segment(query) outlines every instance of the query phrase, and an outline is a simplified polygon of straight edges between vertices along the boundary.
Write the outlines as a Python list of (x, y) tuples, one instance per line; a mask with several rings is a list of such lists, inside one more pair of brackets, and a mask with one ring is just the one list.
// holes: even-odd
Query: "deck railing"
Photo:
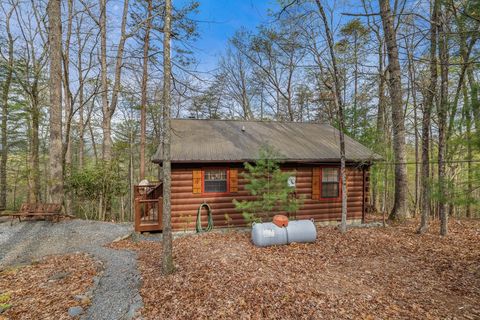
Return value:
[(158, 231), (162, 230), (162, 212), (163, 198), (161, 197), (162, 193), (162, 185), (158, 183), (153, 183), (146, 185), (138, 185), (134, 186), (135, 204), (135, 231), (139, 232), (148, 231)]

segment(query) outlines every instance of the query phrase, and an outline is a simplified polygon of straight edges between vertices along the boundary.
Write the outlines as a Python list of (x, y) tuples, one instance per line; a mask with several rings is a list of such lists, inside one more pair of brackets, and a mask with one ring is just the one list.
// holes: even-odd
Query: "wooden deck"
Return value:
[(162, 231), (162, 210), (163, 198), (161, 197), (163, 190), (161, 183), (152, 183), (147, 185), (138, 185), (134, 186), (135, 204), (135, 231), (137, 232)]

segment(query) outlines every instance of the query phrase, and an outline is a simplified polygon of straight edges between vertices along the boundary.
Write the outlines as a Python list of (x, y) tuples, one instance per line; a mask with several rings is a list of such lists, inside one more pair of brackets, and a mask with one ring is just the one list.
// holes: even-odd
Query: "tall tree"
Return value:
[(17, 4), (13, 4), (9, 10), (8, 10), (2, 6), (2, 10), (4, 10), (5, 16), (5, 31), (7, 39), (7, 56), (3, 57), (3, 51), (1, 56), (6, 60), (5, 73), (5, 77), (2, 89), (2, 94), (1, 101), (2, 105), (1, 114), (2, 121), (1, 122), (0, 160), (0, 211), (6, 209), (7, 201), (7, 175), (8, 145), (8, 131), (7, 122), (9, 111), (9, 94), (13, 76), (14, 60), (14, 41), (10, 27), (10, 21), (15, 8)]
[(393, 145), (395, 164), (395, 186), (394, 205), (389, 217), (392, 220), (402, 220), (408, 217), (407, 198), (407, 175), (406, 158), (405, 135), (405, 122), (404, 124), (405, 115), (403, 103), (403, 96), (401, 80), (401, 73), (398, 50), (397, 39), (393, 16), (390, 6), (390, 0), (379, 0), (380, 12), (381, 15), (389, 62), (388, 68), (390, 77), (389, 78), (390, 97), (392, 109)]
[(100, 43), (101, 49), (100, 53), (101, 75), (101, 94), (103, 119), (102, 123), (103, 137), (102, 154), (103, 160), (110, 161), (112, 158), (112, 137), (111, 128), (113, 115), (117, 106), (119, 93), (121, 84), (121, 75), (123, 64), (123, 58), (125, 46), (125, 43), (128, 37), (126, 30), (128, 11), (128, 0), (124, 0), (123, 5), (123, 11), (120, 30), (120, 37), (116, 53), (115, 59), (114, 78), (112, 92), (110, 102), (108, 97), (109, 87), (109, 83), (107, 74), (108, 70), (107, 59), (107, 26), (106, 22), (107, 18), (106, 11), (107, 11), (106, 0), (100, 0), (100, 18), (98, 22), (100, 29)]
[(447, 21), (446, 13), (441, 10), (439, 12), (443, 12), (442, 19), (438, 25), (438, 53), (440, 65), (440, 100), (437, 107), (438, 127), (438, 173), (439, 195), (439, 206), (438, 210), (441, 223), (440, 232), (441, 236), (446, 236), (448, 232), (448, 217), (446, 207), (446, 189), (445, 182), (446, 169), (445, 160), (447, 119), (448, 101), (448, 66), (449, 62), (448, 53), (448, 45), (445, 24)]
[(417, 79), (416, 64), (415, 60), (413, 56), (413, 52), (415, 49), (414, 37), (409, 40), (406, 36), (405, 39), (405, 45), (407, 58), (407, 62), (408, 86), (409, 94), (407, 98), (407, 106), (410, 106), (409, 98), (411, 97), (412, 101), (411, 107), (413, 110), (413, 121), (414, 141), (415, 170), (414, 181), (414, 203), (413, 214), (415, 217), (418, 212), (418, 207), (419, 203), (418, 199), (419, 183), (420, 179), (419, 172), (420, 167), (419, 164), (419, 141), (418, 118), (417, 89)]
[(325, 29), (328, 47), (333, 70), (334, 89), (335, 97), (335, 102), (337, 110), (339, 126), (340, 146), (340, 161), (341, 163), (340, 170), (342, 182), (342, 203), (341, 226), (341, 232), (346, 233), (347, 209), (347, 192), (346, 169), (345, 163), (346, 159), (345, 154), (345, 143), (344, 132), (345, 128), (344, 117), (344, 109), (341, 90), (341, 85), (340, 74), (337, 65), (334, 44), (333, 35), (329, 26), (325, 12), (320, 0), (316, 0), (316, 4)]
[[(73, 109), (74, 101), (70, 83), (70, 52), (72, 31), (73, 19), (73, 14), (74, 4), (73, 0), (67, 0), (67, 11), (68, 13), (67, 18), (66, 35), (64, 43), (65, 45), (62, 52), (63, 66), (63, 80), (64, 106), (65, 111), (64, 114), (64, 121), (63, 126), (65, 129), (64, 134), (65, 140), (62, 147), (62, 167), (64, 178), (67, 173), (67, 169), (71, 169), (72, 163), (72, 146), (71, 126), (74, 113)], [(67, 192), (64, 196), (64, 205), (65, 213), (70, 214), (72, 213), (72, 194)]]
[(163, 77), (163, 105), (164, 109), (163, 116), (163, 165), (163, 214), (162, 218), (163, 232), (163, 243), (162, 266), (163, 274), (167, 275), (173, 273), (174, 269), (173, 261), (172, 246), (171, 208), (171, 156), (170, 152), (171, 134), (170, 118), (171, 116), (171, 98), (170, 94), (171, 86), (171, 66), (170, 45), (171, 33), (172, 5), (171, 0), (165, 0), (165, 6), (163, 48), (163, 64), (164, 68)]
[[(389, 124), (389, 118), (387, 112), (386, 93), (386, 71), (384, 66), (385, 54), (385, 43), (384, 38), (381, 32), (382, 27), (380, 22), (376, 19), (373, 18), (367, 13), (372, 10), (370, 1), (362, 0), (364, 10), (367, 15), (367, 24), (375, 36), (377, 46), (376, 47), (376, 53), (378, 61), (377, 68), (378, 85), (377, 94), (378, 98), (376, 112), (376, 122), (375, 145), (372, 149), (380, 154), (387, 155), (390, 143)], [(389, 166), (384, 166), (381, 175), (379, 167), (374, 172), (372, 169), (372, 205), (376, 208), (381, 199), (381, 205), (380, 210), (384, 216), (386, 209), (386, 197)], [(383, 196), (380, 195), (380, 179), (383, 175)]]
[(420, 233), (425, 233), (428, 229), (428, 222), (430, 214), (430, 157), (429, 153), (430, 147), (430, 131), (431, 113), (433, 108), (434, 98), (436, 93), (437, 73), (437, 57), (436, 55), (437, 39), (438, 4), (439, 0), (431, 0), (430, 37), (430, 60), (429, 64), (430, 68), (430, 77), (428, 87), (424, 96), (422, 130), (422, 156), (421, 179), (421, 195), (422, 203), (420, 227), (418, 231)]
[[(96, 69), (93, 67), (97, 60), (96, 51), (97, 53), (97, 34), (93, 31), (97, 26), (88, 23), (87, 14), (85, 11), (77, 10), (74, 15), (75, 23), (75, 47), (77, 52), (76, 59), (73, 63), (74, 69), (77, 76), (76, 80), (69, 83), (75, 83), (75, 92), (72, 105), (75, 101), (76, 105), (74, 112), (78, 113), (78, 118), (76, 127), (78, 156), (78, 167), (82, 170), (87, 155), (85, 151), (86, 144), (85, 137), (85, 132), (90, 121), (95, 102), (99, 95), (99, 74), (92, 76)], [(92, 142), (92, 146), (96, 154), (96, 146)], [(93, 38), (95, 42), (91, 43)]]
[[(13, 69), (15, 81), (20, 85), (28, 101), (28, 106), (26, 110), (27, 122), (28, 146), (28, 190), (27, 201), (34, 203), (42, 200), (41, 190), (40, 167), (40, 138), (39, 134), (40, 128), (45, 85), (45, 67), (48, 60), (48, 40), (45, 35), (45, 25), (44, 21), (46, 18), (40, 3), (33, 1), (31, 7), (27, 8), (18, 6), (15, 10), (15, 16), (17, 21), (21, 21), (17, 25), (20, 32), (19, 42), (22, 41), (22, 44), (18, 46), (20, 54), (18, 66)], [(28, 25), (25, 21), (29, 21)]]
[(353, 19), (341, 28), (340, 32), (343, 37), (344, 49), (351, 53), (347, 54), (348, 64), (353, 65), (353, 83), (354, 81), (353, 90), (354, 88), (353, 96), (353, 100), (351, 112), (351, 119), (349, 129), (354, 139), (358, 134), (358, 127), (362, 127), (362, 123), (359, 123), (359, 115), (364, 113), (363, 110), (359, 110), (359, 91), (360, 79), (359, 74), (361, 71), (358, 66), (362, 64), (361, 61), (366, 57), (362, 57), (362, 49), (364, 48), (369, 36), (368, 30), (359, 19)]
[(243, 119), (252, 119), (253, 115), (251, 103), (254, 95), (254, 90), (252, 82), (250, 78), (252, 71), (248, 59), (233, 46), (229, 46), (226, 51), (224, 56), (222, 56), (219, 65), (221, 71), (217, 78), (223, 82), (225, 87), (225, 94), (234, 101), (241, 109), (239, 113)]
[(147, 99), (148, 66), (149, 57), (150, 39), (150, 32), (152, 24), (152, 0), (147, 0), (147, 18), (145, 26), (145, 33), (143, 43), (143, 69), (141, 87), (141, 122), (140, 145), (140, 180), (143, 180), (145, 177), (145, 155), (146, 133), (146, 121)]
[(78, 165), (80, 169), (83, 168), (84, 162), (84, 148), (85, 144), (84, 131), (85, 127), (84, 120), (84, 76), (83, 63), (84, 43), (82, 43), (82, 38), (88, 38), (86, 37), (82, 37), (81, 28), (83, 17), (82, 15), (76, 15), (76, 27), (77, 51), (77, 65), (78, 87), (78, 103), (79, 107), (78, 110), (79, 114), (78, 125)]
[(50, 79), (49, 83), (50, 91), (50, 132), (49, 163), (50, 165), (49, 186), (50, 197), (52, 202), (63, 203), (63, 191), (62, 144), (62, 39), (61, 16), (61, 0), (49, 0), (47, 10), (49, 22), (49, 30), (48, 34), (50, 53)]
[(272, 109), (276, 119), (285, 119), (289, 121), (295, 121), (296, 114), (293, 103), (294, 97), (293, 93), (296, 76), (299, 70), (299, 63), (306, 53), (300, 44), (298, 31), (286, 23), (282, 23), (282, 28), (276, 29), (272, 27), (260, 26), (258, 34), (253, 34), (246, 32), (238, 32), (231, 40), (232, 45), (247, 58), (248, 61), (253, 65), (255, 77), (268, 89), (267, 92), (273, 101)]
[[(71, 125), (74, 112), (73, 111), (74, 100), (70, 84), (70, 53), (73, 19), (73, 10), (74, 4), (73, 0), (67, 0), (67, 13), (66, 34), (62, 53), (63, 67), (63, 92), (65, 97), (64, 102), (65, 109), (64, 116), (65, 116), (64, 121), (65, 133), (64, 131), (65, 142), (63, 146), (63, 168), (71, 166), (72, 159), (71, 142), (72, 144), (71, 131)], [(70, 202), (68, 196), (65, 203)]]

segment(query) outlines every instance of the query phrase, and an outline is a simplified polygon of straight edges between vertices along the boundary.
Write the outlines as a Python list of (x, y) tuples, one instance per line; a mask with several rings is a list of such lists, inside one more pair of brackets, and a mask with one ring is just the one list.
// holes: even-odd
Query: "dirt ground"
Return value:
[(480, 319), (480, 221), (457, 220), (450, 222), (450, 235), (444, 239), (438, 235), (438, 225), (433, 225), (429, 234), (419, 235), (414, 232), (418, 222), (412, 221), (396, 227), (353, 229), (343, 236), (335, 228), (325, 227), (318, 229), (317, 241), (312, 244), (297, 244), (266, 248), (256, 248), (250, 242), (249, 233), (241, 232), (214, 233), (186, 236), (174, 240), (175, 274), (166, 277), (160, 276), (161, 244), (150, 241), (134, 242), (128, 239), (114, 245), (119, 248), (127, 248), (139, 251), (139, 267), (143, 281), (141, 292), (144, 302), (143, 317), (147, 319), (167, 318), (172, 319), (261, 319), (412, 319)]
[(99, 266), (93, 259), (86, 254), (77, 253), (59, 256), (48, 257), (32, 264), (7, 268), (0, 272), (0, 307), (7, 309), (0, 315), (0, 319), (72, 319), (68, 314), (69, 307), (79, 307), (86, 309), (90, 304), (90, 299), (85, 295), (87, 291), (93, 284), (93, 280)]

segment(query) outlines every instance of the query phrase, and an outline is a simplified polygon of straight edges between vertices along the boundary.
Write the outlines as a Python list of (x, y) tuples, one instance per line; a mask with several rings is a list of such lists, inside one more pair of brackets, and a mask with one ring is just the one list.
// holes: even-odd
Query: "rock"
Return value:
[(82, 305), (89, 304), (90, 302), (90, 298), (88, 296), (84, 295), (75, 295), (74, 298), (75, 300), (79, 301)]
[(76, 317), (82, 314), (83, 312), (83, 308), (79, 306), (75, 306), (77, 307), (70, 307), (68, 311), (69, 316), (74, 317)]
[(135, 233), (128, 233), (113, 240), (112, 243), (118, 242), (129, 238), (133, 236), (132, 235)]
[(84, 299), (86, 297), (83, 295), (75, 295), (74, 298), (75, 300), (80, 301)]
[(348, 227), (355, 228), (370, 228), (383, 227), (383, 223), (381, 222), (376, 221), (367, 223), (351, 225)]

